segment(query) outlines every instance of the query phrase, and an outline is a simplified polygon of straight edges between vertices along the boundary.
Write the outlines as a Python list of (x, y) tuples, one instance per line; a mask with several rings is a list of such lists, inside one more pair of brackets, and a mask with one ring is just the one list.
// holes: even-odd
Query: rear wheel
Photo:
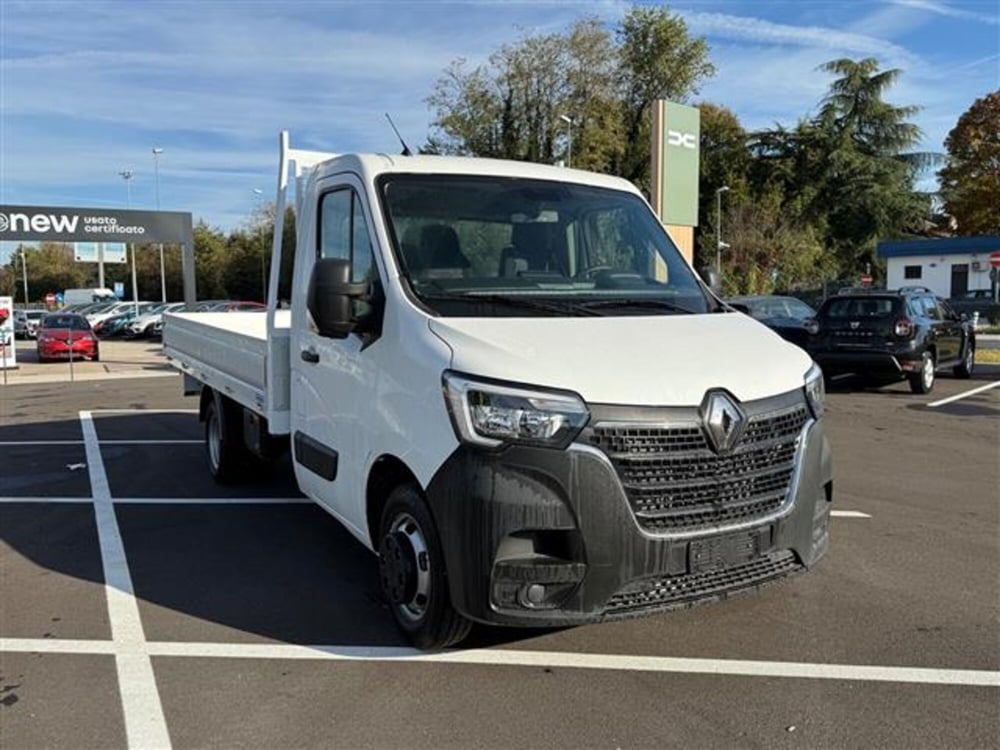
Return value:
[(414, 485), (402, 485), (393, 490), (383, 511), (380, 525), (379, 564), (381, 585), (398, 625), (416, 647), (423, 649), (439, 649), (461, 642), (470, 631), (472, 623), (456, 611), (451, 603), (442, 549), (433, 520), (420, 491)]
[(955, 376), (963, 379), (967, 379), (971, 377), (973, 373), (975, 364), (975, 346), (971, 341), (967, 343), (965, 356), (961, 364), (957, 365), (953, 370)]
[(100, 360), (99, 348), (95, 347), (94, 353), (92, 359), (92, 361), (96, 362)]
[(925, 351), (922, 356), (920, 371), (908, 375), (909, 384), (912, 392), (918, 394), (926, 394), (932, 391), (935, 380), (935, 364), (933, 356), (930, 352)]
[(248, 453), (242, 443), (242, 430), (238, 419), (232, 416), (233, 409), (226, 409), (220, 402), (220, 397), (214, 396), (208, 400), (205, 413), (205, 433), (206, 453), (210, 473), (215, 481), (220, 484), (234, 484), (245, 475), (250, 462)]

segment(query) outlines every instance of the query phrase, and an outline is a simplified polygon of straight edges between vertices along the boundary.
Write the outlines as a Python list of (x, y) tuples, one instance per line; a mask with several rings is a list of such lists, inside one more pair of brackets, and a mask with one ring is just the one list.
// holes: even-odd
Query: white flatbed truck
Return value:
[[(823, 377), (807, 355), (748, 317), (723, 306), (681, 256), (639, 192), (624, 180), (575, 170), (503, 161), (428, 156), (340, 155), (292, 149), (281, 133), (275, 229), (267, 312), (167, 314), (164, 326), (164, 353), (185, 374), (185, 392), (199, 396), (209, 470), (219, 482), (244, 480), (252, 463), (289, 447), (298, 486), (377, 555), (382, 589), (400, 628), (421, 648), (438, 648), (460, 642), (474, 621), (515, 626), (562, 626), (644, 614), (724, 597), (810, 568), (827, 552), (833, 467), (823, 428)], [(296, 243), (289, 310), (278, 309), (283, 223), (290, 179), (295, 183)]]

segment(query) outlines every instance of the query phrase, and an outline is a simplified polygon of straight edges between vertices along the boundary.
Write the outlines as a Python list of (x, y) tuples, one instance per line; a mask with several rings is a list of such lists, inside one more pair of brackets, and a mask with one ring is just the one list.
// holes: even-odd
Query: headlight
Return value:
[(814, 418), (819, 419), (823, 414), (825, 410), (825, 388), (823, 374), (820, 368), (817, 364), (813, 363), (810, 369), (805, 376), (805, 392), (808, 403)]
[(577, 435), (589, 420), (589, 412), (580, 398), (572, 393), (535, 390), (528, 388), (474, 380), (447, 371), (443, 377), (445, 398), (457, 436), (464, 442), (487, 447), (496, 447), (506, 443), (524, 444), (564, 449)]

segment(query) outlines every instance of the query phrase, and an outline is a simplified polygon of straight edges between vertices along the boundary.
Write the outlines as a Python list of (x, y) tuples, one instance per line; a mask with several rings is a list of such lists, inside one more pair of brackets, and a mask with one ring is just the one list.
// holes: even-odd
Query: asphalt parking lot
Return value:
[(843, 383), (829, 395), (827, 423), (836, 462), (831, 552), (813, 572), (729, 601), (649, 618), (557, 631), (476, 629), (463, 650), (422, 655), (406, 647), (379, 595), (374, 558), (324, 513), (298, 496), (288, 465), (237, 491), (214, 486), (203, 464), (200, 427), (176, 377), (17, 385), (0, 390), (0, 746), (6, 748), (281, 747), (826, 748), (995, 748), (1000, 721), (1000, 388), (985, 389), (954, 401), (947, 399), (1000, 380), (1000, 368), (981, 368), (973, 382), (941, 377), (932, 396), (913, 396), (904, 384), (863, 392)]

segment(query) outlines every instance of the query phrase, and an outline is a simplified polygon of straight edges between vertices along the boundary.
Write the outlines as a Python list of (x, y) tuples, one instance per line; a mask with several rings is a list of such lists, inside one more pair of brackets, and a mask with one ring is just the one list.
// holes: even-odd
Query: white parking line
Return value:
[(35, 440), (33, 441), (0, 441), (0, 446), (5, 447), (40, 446), (71, 445), (82, 445), (84, 440)]
[(179, 505), (290, 505), (313, 504), (313, 501), (307, 498), (229, 498), (225, 497), (213, 498), (161, 498), (155, 497), (147, 498), (135, 497), (133, 498), (118, 498), (114, 500), (115, 504)]
[(89, 413), (94, 415), (132, 413), (155, 414), (199, 414), (199, 409), (156, 409), (134, 408), (106, 408), (104, 409), (92, 409)]
[(831, 510), (831, 517), (850, 518), (871, 518), (871, 515), (859, 511), (849, 510)]
[(109, 619), (115, 650), (115, 659), (128, 744), (132, 748), (170, 748), (170, 740), (146, 643), (129, 569), (93, 419), (90, 412), (80, 411), (80, 418), (94, 503), (94, 509), (104, 574)]
[(994, 381), (994, 382), (960, 393), (950, 397), (926, 404), (928, 408), (933, 408), (948, 404), (965, 398), (1000, 386), (1000, 381)]
[(187, 445), (191, 444), (196, 445), (201, 445), (204, 441), (200, 439), (135, 439), (131, 440), (127, 439), (116, 439), (112, 440), (100, 440), (100, 445)]
[(50, 639), (9, 638), (0, 638), (0, 652), (75, 654), (103, 654), (112, 655), (117, 651), (114, 641), (98, 640)]
[(93, 499), (89, 497), (36, 497), (19, 497), (14, 496), (10, 497), (0, 497), (0, 504), (16, 504), (20, 503), (35, 504), (44, 504), (48, 503), (57, 504), (93, 504)]
[[(1000, 687), (1000, 671), (774, 661), (695, 658), (495, 649), (454, 650), (437, 652), (423, 652), (407, 647), (383, 647), (316, 645), (173, 642), (148, 642), (145, 653), (155, 657), (392, 662), (602, 670), (649, 673), (702, 674), (720, 676), (766, 677), (989, 687)], [(61, 641), (49, 639), (0, 639), (0, 650), (45, 653), (111, 653), (108, 642), (80, 641)]]
[[(132, 497), (130, 498), (116, 498), (109, 501), (114, 504), (191, 505), (283, 505), (311, 504), (314, 502), (306, 498), (279, 497), (271, 498), (229, 498), (225, 497), (211, 498), (186, 498)], [(36, 504), (52, 503), (57, 504), (90, 504), (94, 502), (92, 498), (86, 497), (27, 497), (5, 496), (0, 498), (0, 504), (17, 504), (21, 503)]]
[[(202, 444), (204, 440), (198, 439), (138, 439), (134, 440), (122, 439), (120, 440), (99, 440), (100, 445), (145, 445)], [(84, 445), (84, 440), (37, 440), (35, 441), (0, 441), (0, 447), (43, 446), (70, 445)]]

